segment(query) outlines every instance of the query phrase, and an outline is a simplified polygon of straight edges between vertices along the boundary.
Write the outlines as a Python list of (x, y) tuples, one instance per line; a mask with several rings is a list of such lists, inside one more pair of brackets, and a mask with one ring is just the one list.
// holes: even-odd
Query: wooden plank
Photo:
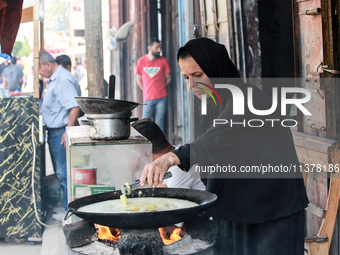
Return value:
[[(311, 203), (319, 208), (326, 209), (328, 193), (328, 185), (327, 176), (323, 176), (318, 173), (306, 173), (308, 177), (306, 181), (306, 190), (309, 201)], [(318, 216), (314, 214), (308, 210), (306, 210), (306, 222), (308, 223), (306, 226), (306, 236), (314, 236), (319, 233), (320, 227), (324, 218)]]
[[(39, 20), (34, 20), (34, 47), (33, 45), (34, 50), (33, 54), (34, 58), (33, 62), (34, 66), (33, 65), (34, 73), (34, 81), (33, 86), (34, 98), (39, 98)], [(33, 8), (33, 17), (37, 16), (36, 15), (37, 10), (35, 6)]]
[[(322, 32), (323, 52), (323, 64), (328, 66), (329, 69), (335, 69), (334, 60), (335, 59), (334, 54), (336, 50), (336, 46), (334, 44), (334, 39), (333, 30), (336, 31), (336, 28), (332, 26), (336, 24), (332, 21), (334, 10), (332, 7), (334, 3), (330, 0), (322, 0), (321, 3)], [(333, 82), (334, 79), (323, 79), (325, 91), (326, 117), (326, 133), (328, 138), (336, 139), (337, 130), (337, 92)], [(325, 78), (335, 78), (335, 75), (324, 71), (323, 76)]]
[[(327, 179), (330, 173), (327, 171), (332, 164), (334, 165), (340, 162), (339, 149), (339, 142), (334, 140), (323, 138), (313, 136), (299, 132), (293, 132), (293, 137), (296, 150), (300, 163), (305, 164), (319, 164), (325, 170), (321, 172), (312, 172), (310, 171), (305, 173), (307, 194), (311, 204), (307, 210), (306, 216), (308, 224), (307, 227), (307, 235), (315, 235), (321, 231), (323, 224), (325, 229), (323, 233), (333, 232), (335, 221), (336, 212), (333, 207), (329, 213), (330, 208), (326, 202), (330, 199), (331, 196), (328, 192), (328, 188)], [(327, 220), (323, 219), (324, 215), (323, 209), (326, 209), (326, 214)], [(328, 235), (329, 239), (330, 241), (332, 237)]]
[(339, 152), (339, 141), (334, 140), (325, 138), (317, 137), (299, 132), (292, 132), (295, 146), (300, 163), (307, 164), (321, 164), (323, 168), (329, 164), (333, 164), (336, 162), (340, 162), (339, 157), (340, 159)]
[(308, 211), (317, 216), (317, 217), (324, 218), (326, 213), (326, 209), (325, 211), (324, 209), (317, 206), (311, 203), (309, 203), (307, 208), (305, 209)]
[(299, 162), (303, 164), (318, 164), (325, 165), (329, 163), (329, 155), (327, 154), (315, 151), (301, 147), (297, 147), (297, 145), (295, 148), (298, 156)]
[[(339, 148), (339, 142), (334, 140), (323, 138), (316, 137), (298, 132), (293, 132), (293, 136), (296, 149), (300, 162), (304, 164), (320, 164), (323, 166), (329, 166), (333, 165), (333, 168), (340, 163)], [(340, 197), (340, 173), (333, 173), (332, 176), (326, 208), (327, 213), (322, 223), (319, 231), (318, 236), (322, 235), (326, 235), (331, 240), (333, 235), (334, 227), (337, 215)], [(316, 249), (325, 249), (318, 247), (313, 247)], [(330, 242), (329, 240), (328, 245), (330, 247)], [(326, 173), (320, 173), (321, 175)], [(307, 192), (308, 190), (308, 184), (307, 186)], [(329, 248), (327, 247), (327, 253)], [(311, 201), (314, 203), (316, 201)], [(321, 211), (316, 211), (319, 213)]]
[(292, 133), (295, 145), (301, 147), (307, 148), (311, 150), (318, 151), (324, 153), (329, 153), (329, 147), (333, 147), (337, 144), (339, 144), (339, 141), (334, 140), (325, 138), (318, 137), (306, 134), (301, 132), (296, 131), (292, 132)]
[(22, 10), (22, 12), (21, 23), (32, 22), (34, 20), (33, 11), (33, 6)]
[(328, 236), (329, 240), (331, 240), (333, 234), (335, 222), (336, 220), (339, 203), (340, 197), (340, 174), (338, 173), (333, 175), (331, 181), (329, 194), (326, 208), (327, 212), (326, 216), (322, 224), (318, 235), (324, 235)]
[(318, 242), (316, 243), (328, 242), (328, 240), (329, 240), (327, 236), (314, 236), (310, 237), (306, 237), (305, 239), (305, 243)]
[(329, 254), (328, 242), (311, 242), (313, 243), (308, 243), (308, 246), (310, 247), (307, 248), (309, 252), (308, 251), (308, 255), (325, 255)]

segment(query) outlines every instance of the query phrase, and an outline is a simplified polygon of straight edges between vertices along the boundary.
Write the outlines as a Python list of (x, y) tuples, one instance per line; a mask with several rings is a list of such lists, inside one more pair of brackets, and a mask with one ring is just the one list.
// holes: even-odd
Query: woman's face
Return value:
[(210, 93), (211, 91), (208, 87), (203, 85), (204, 84), (211, 86), (211, 83), (208, 76), (206, 75), (197, 63), (192, 57), (190, 57), (183, 59), (179, 59), (178, 63), (181, 70), (183, 76), (192, 92), (200, 99), (202, 98), (202, 94), (207, 94), (206, 92), (201, 89), (202, 88), (208, 90)]

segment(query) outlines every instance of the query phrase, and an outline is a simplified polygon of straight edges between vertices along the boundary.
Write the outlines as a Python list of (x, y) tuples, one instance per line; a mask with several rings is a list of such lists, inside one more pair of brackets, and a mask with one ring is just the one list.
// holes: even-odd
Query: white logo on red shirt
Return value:
[(150, 78), (152, 78), (159, 72), (160, 68), (161, 67), (144, 67), (143, 70), (147, 73)]

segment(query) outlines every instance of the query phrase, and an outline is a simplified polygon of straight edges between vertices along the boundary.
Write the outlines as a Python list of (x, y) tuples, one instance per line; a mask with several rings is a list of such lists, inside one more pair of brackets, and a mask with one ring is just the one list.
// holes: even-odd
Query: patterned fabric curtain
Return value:
[(11, 56), (14, 44), (20, 24), (22, 13), (23, 0), (0, 0), (0, 45), (1, 53), (6, 54)]

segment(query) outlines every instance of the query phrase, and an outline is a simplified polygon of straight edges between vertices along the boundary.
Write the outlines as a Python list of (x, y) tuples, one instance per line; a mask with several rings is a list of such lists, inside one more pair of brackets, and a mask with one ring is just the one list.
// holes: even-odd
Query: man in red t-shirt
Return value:
[(167, 98), (168, 94), (166, 86), (171, 82), (170, 67), (168, 62), (166, 58), (160, 55), (162, 48), (161, 42), (156, 38), (152, 38), (148, 46), (148, 54), (145, 55), (137, 60), (136, 70), (135, 72), (138, 86), (142, 89), (143, 93), (144, 106), (143, 107), (143, 118), (153, 118), (158, 125), (164, 133), (165, 124), (165, 120), (167, 105)]

